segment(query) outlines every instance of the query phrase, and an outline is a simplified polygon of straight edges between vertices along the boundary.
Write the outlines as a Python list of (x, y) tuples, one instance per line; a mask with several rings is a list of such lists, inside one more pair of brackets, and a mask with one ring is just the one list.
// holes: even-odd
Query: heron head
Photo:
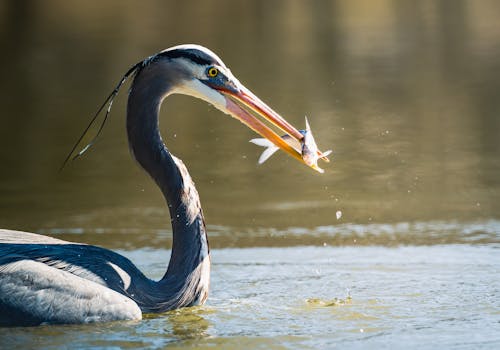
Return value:
[[(208, 102), (223, 112), (239, 120), (253, 130), (302, 163), (318, 171), (320, 170), (314, 163), (307, 162), (299, 151), (283, 139), (294, 139), (304, 145), (304, 135), (300, 132), (243, 85), (239, 81), (216, 54), (201, 45), (187, 44), (172, 47), (149, 57), (133, 65), (122, 77), (117, 85), (98, 110), (83, 133), (73, 147), (60, 168), (61, 171), (69, 160), (78, 158), (92, 146), (101, 132), (108, 117), (114, 100), (123, 85), (129, 77), (134, 76), (134, 83), (142, 79), (143, 83), (141, 93), (147, 94), (156, 88), (162, 92), (156, 97), (162, 99), (171, 94), (179, 93), (196, 97)], [(79, 152), (75, 153), (82, 140), (92, 127), (103, 110), (105, 114), (95, 136)], [(286, 134), (281, 137), (263, 121), (281, 130)], [(317, 154), (321, 159), (328, 161), (327, 154), (317, 150)]]
[(168, 58), (169, 62), (175, 62), (177, 70), (182, 78), (177, 81), (169, 93), (179, 93), (193, 96), (208, 102), (223, 112), (237, 119), (253, 130), (273, 143), (287, 153), (301, 162), (309, 166), (303, 159), (301, 154), (266, 124), (273, 125), (291, 137), (301, 142), (304, 135), (289, 123), (242, 84), (216, 54), (203, 46), (195, 45), (179, 45), (161, 52), (156, 56)]

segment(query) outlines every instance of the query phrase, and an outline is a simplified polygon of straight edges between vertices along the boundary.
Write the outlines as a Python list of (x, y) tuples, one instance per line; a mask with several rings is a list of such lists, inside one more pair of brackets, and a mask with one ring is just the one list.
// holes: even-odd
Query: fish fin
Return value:
[(305, 124), (306, 126), (305, 131), (307, 132), (311, 132), (311, 130), (310, 126), (308, 122), (307, 116), (305, 116)]
[(255, 138), (248, 141), (256, 145), (263, 147), (271, 147), (275, 145), (270, 141), (264, 138)]
[(258, 164), (262, 164), (274, 154), (280, 148), (274, 146), (269, 147), (263, 151), (263, 152), (259, 158), (258, 163)]
[(270, 141), (264, 138), (255, 138), (248, 141), (262, 147), (266, 147), (266, 148), (259, 157), (258, 164), (262, 164), (277, 151), (280, 149), (276, 146)]
[(321, 153), (317, 156), (320, 158), (326, 157), (332, 153), (332, 150), (328, 150), (326, 151)]
[(320, 173), (324, 173), (324, 169), (320, 168), (317, 164), (314, 164), (310, 166), (310, 167)]

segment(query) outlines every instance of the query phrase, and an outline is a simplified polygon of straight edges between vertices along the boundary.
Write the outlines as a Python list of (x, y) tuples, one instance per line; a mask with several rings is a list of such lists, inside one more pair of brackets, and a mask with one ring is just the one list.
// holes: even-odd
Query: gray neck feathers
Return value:
[(209, 251), (202, 211), (197, 191), (186, 168), (181, 160), (171, 155), (162, 140), (159, 130), (159, 112), (162, 101), (176, 83), (183, 80), (178, 70), (171, 68), (171, 60), (153, 62), (139, 71), (134, 79), (129, 96), (127, 110), (127, 130), (130, 149), (136, 160), (153, 179), (160, 188), (167, 202), (171, 218), (173, 233), (172, 254), (166, 274), (147, 295), (143, 295), (143, 301), (136, 300), (144, 311), (159, 311), (202, 303), (208, 295), (209, 273)]

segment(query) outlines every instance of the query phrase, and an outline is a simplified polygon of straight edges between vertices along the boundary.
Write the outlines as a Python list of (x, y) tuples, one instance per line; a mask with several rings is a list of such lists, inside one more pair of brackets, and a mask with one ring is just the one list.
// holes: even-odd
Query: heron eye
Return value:
[(207, 75), (212, 78), (216, 77), (218, 74), (219, 73), (217, 68), (213, 67), (210, 67), (207, 71)]

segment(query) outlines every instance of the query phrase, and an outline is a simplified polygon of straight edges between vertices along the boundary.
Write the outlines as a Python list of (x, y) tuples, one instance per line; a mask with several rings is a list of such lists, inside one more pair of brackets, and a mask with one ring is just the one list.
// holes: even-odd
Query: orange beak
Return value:
[[(216, 89), (226, 96), (226, 108), (231, 115), (259, 134), (273, 143), (278, 147), (305, 165), (310, 166), (304, 160), (301, 153), (285, 141), (273, 130), (248, 110), (250, 110), (295, 139), (301, 144), (304, 136), (294, 127), (276, 112), (272, 109), (249, 90), (240, 84), (234, 89), (229, 90), (220, 88)], [(330, 160), (325, 156), (320, 158), (328, 162)], [(321, 156), (322, 152), (318, 151), (318, 155)]]

